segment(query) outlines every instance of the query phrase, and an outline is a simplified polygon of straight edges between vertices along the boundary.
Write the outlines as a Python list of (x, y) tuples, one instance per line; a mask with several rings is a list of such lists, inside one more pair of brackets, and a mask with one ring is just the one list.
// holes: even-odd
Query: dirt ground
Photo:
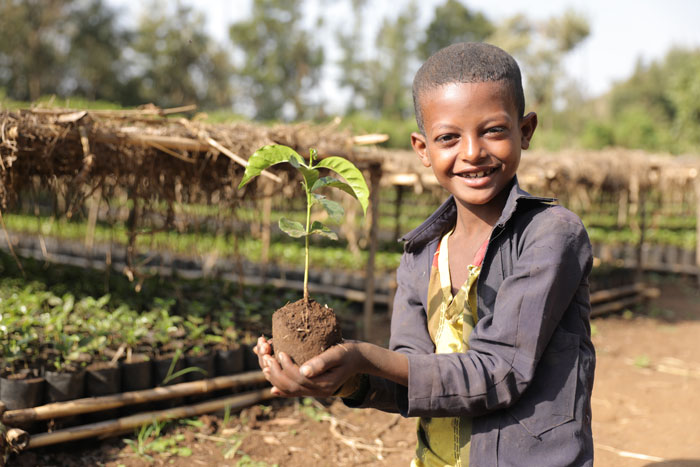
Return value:
[[(642, 311), (628, 312), (593, 320), (593, 330), (598, 359), (593, 400), (593, 425), (595, 440), (595, 465), (599, 467), (675, 466), (683, 467), (700, 466), (700, 292), (694, 282), (663, 278), (656, 281), (662, 293)], [(139, 466), (152, 465), (195, 466), (352, 466), (356, 465), (387, 466), (409, 465), (415, 443), (415, 420), (371, 410), (355, 410), (344, 407), (340, 402), (306, 400), (278, 401), (249, 408), (227, 419), (221, 416), (205, 416), (187, 423), (167, 427), (158, 436), (144, 437), (140, 443), (137, 436), (69, 444), (24, 453), (11, 459), (9, 465), (32, 466)]]

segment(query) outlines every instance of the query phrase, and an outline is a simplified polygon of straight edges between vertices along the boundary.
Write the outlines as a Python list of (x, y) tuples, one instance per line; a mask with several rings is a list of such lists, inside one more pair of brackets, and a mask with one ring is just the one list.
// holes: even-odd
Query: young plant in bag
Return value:
[[(314, 205), (319, 205), (327, 212), (330, 219), (339, 223), (344, 218), (344, 210), (340, 204), (319, 193), (320, 189), (333, 188), (338, 189), (358, 200), (365, 214), (369, 200), (369, 190), (361, 171), (349, 161), (341, 157), (334, 156), (318, 160), (316, 151), (311, 148), (308, 162), (293, 149), (283, 145), (269, 145), (259, 149), (250, 157), (239, 190), (268, 167), (281, 163), (289, 163), (301, 173), (303, 186), (306, 197), (306, 225), (282, 217), (279, 221), (279, 228), (290, 236), (296, 238), (305, 238), (305, 254), (303, 298), (296, 302), (287, 304), (272, 315), (272, 334), (275, 353), (285, 352), (299, 365), (330, 347), (342, 341), (342, 337), (339, 324), (333, 310), (309, 298), (308, 286), (309, 264), (309, 240), (311, 236), (317, 234), (337, 241), (337, 235), (325, 225), (318, 221), (311, 222), (311, 210)], [(320, 176), (323, 169), (342, 177), (345, 181), (332, 176)]]

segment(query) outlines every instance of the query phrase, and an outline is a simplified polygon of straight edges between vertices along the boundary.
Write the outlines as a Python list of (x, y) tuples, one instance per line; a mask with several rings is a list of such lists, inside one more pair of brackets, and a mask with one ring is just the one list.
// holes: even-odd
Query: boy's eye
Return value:
[(488, 134), (501, 134), (506, 132), (507, 131), (506, 127), (502, 126), (495, 126), (493, 127), (487, 128), (485, 132)]
[(447, 143), (451, 141), (457, 137), (457, 135), (453, 134), (443, 134), (445, 135), (441, 135), (436, 138), (436, 142), (441, 143)]

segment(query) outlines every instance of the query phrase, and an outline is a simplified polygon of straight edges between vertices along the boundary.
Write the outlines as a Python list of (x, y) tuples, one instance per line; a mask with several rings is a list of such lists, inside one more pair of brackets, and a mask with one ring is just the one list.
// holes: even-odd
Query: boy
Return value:
[(532, 196), (519, 188), (516, 175), (522, 149), (527, 149), (537, 125), (535, 113), (525, 115), (520, 71), (512, 56), (494, 46), (475, 42), (451, 45), (430, 57), (417, 73), (413, 87), (415, 110), (420, 133), (412, 133), (412, 145), (424, 165), (432, 168), (438, 181), (452, 196), (419, 227), (405, 236), (404, 254), (399, 267), (389, 350), (363, 342), (343, 342), (298, 367), (283, 353), (272, 359), (270, 345), (261, 337), (255, 350), (275, 393), (282, 396), (344, 396), (345, 403), (354, 407), (369, 407), (419, 417), (417, 454), (411, 465), (534, 466), (592, 466), (593, 453), (590, 402), (596, 356), (590, 339), (588, 278), (593, 260), (587, 233), (578, 217), (549, 199)]

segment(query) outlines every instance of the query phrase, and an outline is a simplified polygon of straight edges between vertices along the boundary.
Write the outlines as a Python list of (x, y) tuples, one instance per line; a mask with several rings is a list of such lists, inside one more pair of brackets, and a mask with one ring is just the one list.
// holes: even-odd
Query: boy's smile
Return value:
[(412, 144), (424, 165), (432, 168), (439, 183), (454, 196), (458, 204), (474, 212), (478, 211), (498, 217), (505, 201), (504, 197), (498, 196), (509, 184), (519, 167), (521, 148), (526, 150), (537, 124), (536, 116), (533, 112), (520, 119), (508, 87), (502, 82), (480, 82), (476, 83), (450, 83), (425, 92), (418, 100), (426, 134), (412, 133)]

